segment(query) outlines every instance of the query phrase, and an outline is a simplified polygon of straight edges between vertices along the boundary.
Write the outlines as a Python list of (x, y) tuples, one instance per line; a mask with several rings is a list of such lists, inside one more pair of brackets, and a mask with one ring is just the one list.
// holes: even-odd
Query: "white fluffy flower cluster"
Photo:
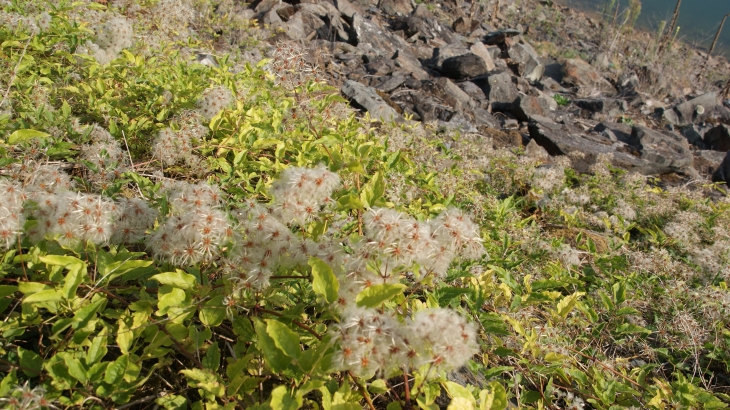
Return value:
[(333, 242), (325, 240), (318, 243), (308, 239), (301, 239), (292, 233), (291, 225), (300, 224), (310, 220), (320, 213), (322, 207), (330, 203), (329, 197), (340, 184), (340, 177), (321, 166), (313, 169), (292, 167), (285, 170), (272, 189), (275, 199), (271, 204), (265, 205), (250, 202), (239, 218), (240, 226), (237, 230), (241, 237), (234, 245), (226, 262), (227, 269), (232, 278), (243, 288), (261, 289), (268, 286), (270, 277), (277, 269), (307, 264), (308, 258), (315, 257), (331, 262), (343, 254)]
[(196, 104), (200, 114), (206, 121), (210, 121), (214, 117), (223, 109), (231, 105), (234, 101), (233, 93), (227, 88), (221, 86), (219, 87), (211, 88), (206, 90)]
[(341, 370), (349, 370), (357, 375), (368, 378), (378, 372), (387, 376), (404, 368), (417, 368), (427, 364), (432, 366), (430, 370), (437, 372), (461, 367), (479, 351), (475, 326), (454, 311), (441, 308), (423, 310), (414, 314), (413, 318), (402, 322), (390, 315), (374, 309), (360, 308), (351, 308), (344, 313), (342, 323), (333, 332), (339, 346), (334, 359), (335, 366)]
[(108, 63), (115, 59), (122, 50), (131, 46), (133, 41), (133, 29), (129, 21), (122, 17), (118, 17), (107, 21), (97, 29), (97, 36), (95, 42), (87, 41), (84, 46), (78, 48), (77, 53), (88, 54), (94, 57), (99, 63), (103, 65)]
[(223, 199), (222, 194), (218, 188), (204, 183), (192, 184), (184, 182), (175, 182), (167, 187), (168, 199), (172, 209), (171, 215), (161, 224), (150, 238), (148, 244), (156, 257), (170, 262), (177, 265), (191, 265), (204, 261), (209, 261), (218, 256), (224, 243), (232, 237), (232, 230), (226, 213), (220, 207)]
[(127, 162), (125, 154), (119, 144), (109, 132), (98, 125), (94, 125), (90, 134), (91, 143), (81, 147), (81, 158), (91, 164), (89, 179), (92, 183), (101, 184), (117, 178), (127, 169)]
[(14, 244), (17, 237), (22, 231), (25, 220), (25, 216), (23, 212), (23, 205), (26, 199), (26, 195), (19, 184), (5, 179), (0, 179), (0, 248), (9, 248)]

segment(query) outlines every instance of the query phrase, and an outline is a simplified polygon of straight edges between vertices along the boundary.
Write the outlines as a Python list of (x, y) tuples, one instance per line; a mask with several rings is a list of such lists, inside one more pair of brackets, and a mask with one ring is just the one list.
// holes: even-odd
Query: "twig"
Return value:
[[(292, 323), (301, 328), (305, 330), (311, 334), (316, 338), (321, 341), (322, 340), (322, 336), (318, 334), (318, 333), (308, 326), (296, 320), (292, 320)], [(279, 317), (283, 317), (284, 316), (280, 313), (256, 306), (254, 310), (264, 313)]]
[(408, 378), (408, 372), (404, 370), (404, 374), (405, 398), (405, 410), (412, 410), (412, 406), (410, 394), (410, 388)]
[(366, 401), (370, 409), (371, 410), (376, 410), (368, 393), (363, 384), (359, 383), (356, 378), (356, 377), (352, 372), (348, 370), (347, 372), (353, 381), (358, 387), (359, 391)]
[(17, 72), (27, 50), (27, 48), (30, 42), (32, 37), (29, 37), (24, 47), (19, 60), (16, 65), (6, 91), (1, 102), (0, 103), (0, 107), (2, 107), (6, 100), (9, 95), (11, 89), (14, 82), (17, 77)]
[(121, 406), (117, 407), (116, 406), (116, 410), (121, 410), (135, 406), (135, 405), (145, 403), (153, 400), (158, 397), (156, 396), (158, 395), (150, 395), (134, 401), (133, 401)]
[(166, 328), (164, 325), (154, 320), (154, 319), (150, 318), (150, 321), (154, 324), (164, 333), (170, 338), (180, 352), (184, 355), (198, 367), (203, 368), (202, 363), (184, 348), (173, 336)]

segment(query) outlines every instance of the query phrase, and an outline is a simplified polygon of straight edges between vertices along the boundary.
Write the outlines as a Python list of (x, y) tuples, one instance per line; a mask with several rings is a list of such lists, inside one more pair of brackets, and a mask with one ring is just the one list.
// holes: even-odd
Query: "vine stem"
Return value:
[[(292, 323), (301, 328), (305, 330), (311, 334), (316, 338), (321, 341), (323, 337), (320, 335), (310, 327), (296, 320), (292, 320)], [(257, 311), (279, 317), (284, 316), (280, 313), (256, 306), (255, 305), (254, 310)]]
[(405, 410), (412, 410), (412, 407), (410, 389), (407, 369), (405, 369), (403, 376), (404, 376), (405, 398)]
[(352, 372), (348, 370), (347, 372), (351, 378), (353, 382), (357, 385), (362, 395), (366, 401), (368, 405), (370, 410), (376, 410), (370, 397), (364, 385), (359, 382), (356, 377)]

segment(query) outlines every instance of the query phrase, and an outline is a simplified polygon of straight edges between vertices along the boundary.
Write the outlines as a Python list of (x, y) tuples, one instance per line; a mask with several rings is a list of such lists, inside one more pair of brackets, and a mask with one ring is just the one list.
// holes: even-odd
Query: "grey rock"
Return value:
[(524, 155), (529, 158), (537, 160), (548, 160), (549, 156), (548, 152), (533, 139), (531, 139), (525, 147)]
[(490, 51), (485, 47), (483, 43), (479, 42), (475, 42), (469, 49), (472, 53), (480, 57), (484, 62), (488, 71), (492, 71), (496, 68), (493, 57)]
[(434, 98), (430, 97), (421, 96), (415, 105), (415, 112), (421, 117), (423, 122), (438, 121), (448, 122), (457, 112), (451, 107), (435, 100)]
[(711, 150), (699, 150), (694, 152), (693, 151), (694, 157), (693, 167), (699, 172), (704, 175), (712, 175), (720, 166), (727, 153)]
[(626, 102), (622, 100), (612, 99), (597, 99), (577, 99), (572, 102), (577, 106), (592, 113), (598, 113), (607, 115), (611, 117), (618, 117), (628, 110), (628, 107)]
[(434, 48), (432, 52), (432, 56), (425, 62), (428, 66), (436, 70), (440, 71), (445, 60), (470, 53), (470, 50), (460, 43), (453, 43), (455, 44), (450, 44), (440, 47)]
[(295, 40), (299, 40), (307, 38), (319, 29), (326, 24), (317, 15), (305, 10), (301, 10), (288, 19), (286, 24), (288, 36)]
[(494, 31), (487, 34), (482, 38), (482, 43), (489, 45), (499, 45), (504, 44), (507, 38), (516, 36), (522, 34), (522, 30), (516, 29), (503, 29), (505, 30)]
[(609, 96), (616, 95), (616, 90), (610, 82), (609, 82), (589, 64), (580, 58), (566, 59), (562, 66), (563, 83), (592, 93), (599, 92)]
[(451, 78), (458, 79), (473, 78), (488, 73), (489, 71), (483, 59), (470, 52), (469, 53), (453, 57), (447, 58), (443, 63), (441, 67), (441, 73), (446, 76)]
[(687, 141), (683, 136), (672, 133), (656, 131), (643, 126), (636, 126), (632, 127), (631, 144), (638, 148), (642, 159), (649, 162), (649, 166), (643, 168), (640, 172), (652, 174), (658, 174), (674, 172), (689, 174), (692, 163), (692, 155)]
[(702, 95), (678, 105), (674, 109), (676, 112), (678, 120), (678, 124), (673, 125), (685, 125), (701, 121), (710, 117), (718, 104), (717, 99), (717, 93), (713, 91)]
[(465, 35), (472, 30), (472, 20), (467, 17), (459, 17), (453, 22), (452, 27), (455, 32), (459, 34)]
[(730, 151), (730, 127), (724, 124), (720, 124), (706, 132), (704, 136), (704, 140), (705, 146), (712, 150), (725, 152)]
[(354, 16), (352, 26), (356, 35), (357, 47), (368, 55), (381, 56), (392, 58), (398, 52), (399, 56), (408, 54), (409, 45), (405, 40), (390, 32), (374, 22), (363, 17), (359, 13)]
[(498, 111), (511, 109), (518, 97), (517, 91), (513, 83), (510, 75), (506, 72), (502, 72), (488, 76), (489, 95), (488, 95), (492, 110), (496, 110)]
[(541, 64), (540, 59), (536, 51), (528, 44), (517, 43), (509, 49), (508, 54), (512, 61), (518, 63), (518, 69), (520, 76), (534, 83), (538, 82), (542, 77), (545, 71), (545, 67)]
[(399, 122), (405, 121), (396, 111), (396, 110), (386, 103), (373, 87), (369, 87), (352, 80), (348, 80), (342, 87), (342, 92), (354, 105), (362, 108), (368, 111), (373, 119), (377, 119), (384, 122), (388, 122), (392, 121)]
[(379, 57), (365, 64), (365, 68), (368, 73), (372, 75), (381, 76), (387, 75), (394, 71), (396, 67), (394, 61), (386, 58)]
[(355, 14), (359, 13), (362, 14), (362, 11), (358, 9), (358, 7), (354, 5), (347, 0), (334, 0), (334, 4), (337, 9), (341, 14), (343, 16), (351, 22)]
[(380, 84), (376, 86), (376, 88), (386, 93), (390, 93), (405, 83), (406, 79), (406, 75), (402, 73), (396, 73), (391, 76), (385, 78)]
[(484, 103), (488, 102), (488, 98), (483, 89), (473, 82), (469, 81), (465, 81), (458, 84), (458, 87), (462, 90), (474, 100), (478, 103)]
[(411, 13), (413, 9), (409, 0), (381, 0), (379, 4), (380, 9), (387, 14), (396, 15), (396, 14), (407, 15)]
[(521, 121), (528, 121), (534, 116), (547, 117), (551, 116), (553, 110), (550, 103), (546, 99), (530, 95), (521, 95), (518, 99), (511, 111), (511, 113)]
[(426, 80), (430, 78), (430, 77), (427, 71), (423, 69), (422, 65), (418, 59), (409, 54), (399, 52), (397, 56), (394, 59), (396, 66), (401, 68), (405, 71), (411, 74), (415, 79), (420, 80)]
[(713, 182), (724, 182), (727, 186), (730, 182), (730, 151), (725, 156), (721, 163), (712, 175), (711, 178)]
[(475, 107), (476, 104), (471, 97), (449, 79), (444, 77), (441, 77), (435, 82), (440, 89), (442, 95), (441, 96), (445, 101), (458, 110), (462, 110)]

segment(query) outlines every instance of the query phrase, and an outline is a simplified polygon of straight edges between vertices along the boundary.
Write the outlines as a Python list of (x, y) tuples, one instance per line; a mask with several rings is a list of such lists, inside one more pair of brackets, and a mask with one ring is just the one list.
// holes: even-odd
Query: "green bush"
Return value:
[[(0, 363), (3, 367), (0, 398), (6, 408), (267, 408), (436, 408), (448, 403), (451, 408), (505, 409), (510, 403), (528, 408), (633, 407), (727, 408), (728, 396), (720, 386), (729, 369), (728, 204), (682, 189), (660, 189), (644, 178), (612, 168), (609, 157), (600, 157), (589, 176), (574, 172), (570, 158), (559, 158), (551, 165), (499, 148), (477, 135), (444, 133), (424, 127), (398, 127), (357, 118), (337, 92), (319, 80), (300, 47), (279, 43), (269, 58), (254, 65), (223, 56), (215, 68), (196, 63), (194, 50), (209, 44), (192, 29), (205, 24), (189, 3), (127, 2), (117, 8), (84, 2), (40, 5), (20, 1), (2, 6), (0, 37), (3, 101), (0, 107), (0, 239)], [(131, 41), (127, 28), (160, 41)], [(469, 382), (456, 382), (452, 369), (469, 376)]]

